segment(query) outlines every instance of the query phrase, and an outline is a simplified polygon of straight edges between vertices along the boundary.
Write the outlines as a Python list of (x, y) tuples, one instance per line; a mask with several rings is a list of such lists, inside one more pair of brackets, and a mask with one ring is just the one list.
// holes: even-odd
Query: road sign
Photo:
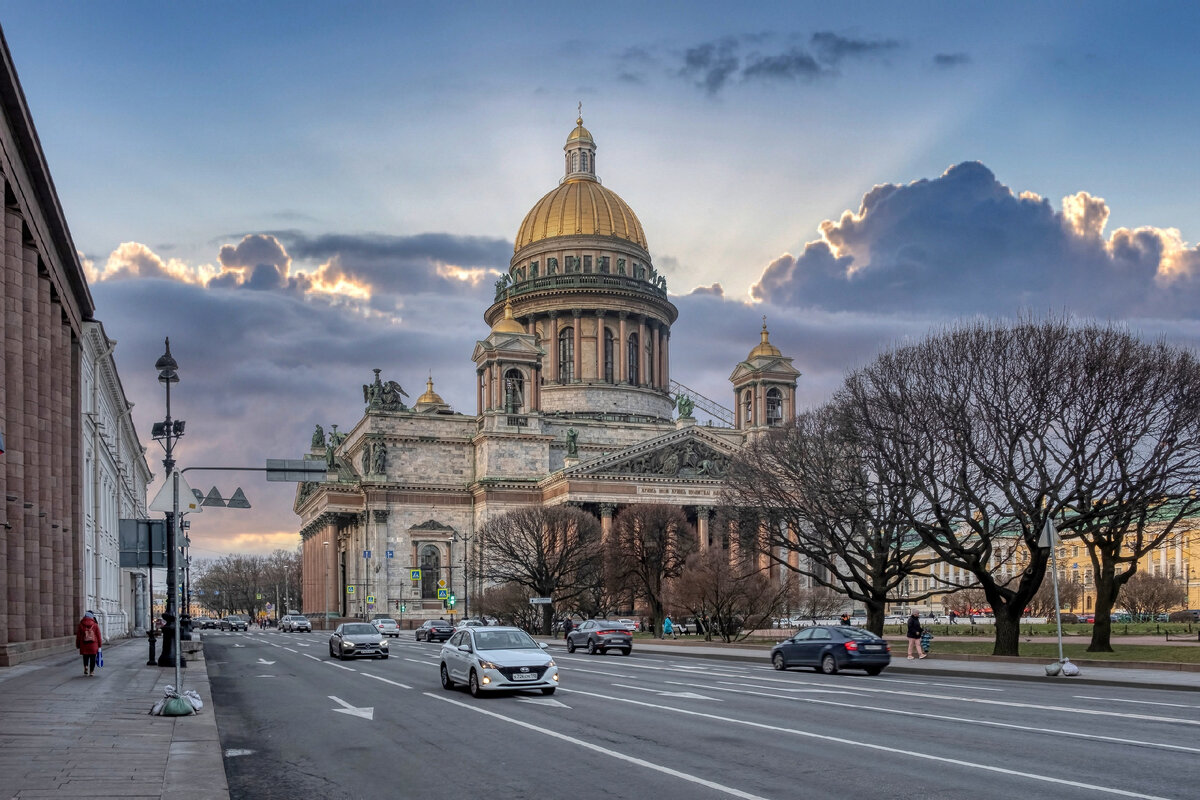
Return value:
[(269, 602), (265, 604), (265, 610), (269, 611), (273, 611), (274, 607), (272, 603)]
[(441, 588), (445, 588), (446, 586), (446, 580), (444, 579), (439, 579), (438, 582), (438, 587)]
[(243, 490), (239, 487), (235, 491), (231, 498), (227, 502), (227, 507), (232, 508), (249, 509), (251, 506)]
[(437, 599), (442, 600), (447, 599), (448, 595), (448, 591), (443, 588), (437, 590)]
[(221, 497), (217, 487), (213, 486), (200, 505), (211, 507), (226, 507), (226, 501)]
[(355, 587), (352, 585), (348, 585), (346, 588), (346, 593), (349, 594), (354, 594), (355, 592)]
[(416, 581), (421, 579), (421, 569), (410, 569), (410, 579)]
[(365, 601), (369, 604), (374, 604), (375, 602), (375, 597), (372, 595), (368, 595)]
[(327, 465), (325, 459), (266, 459), (266, 479), (270, 481), (293, 482), (324, 481), (327, 475)]
[(256, 593), (256, 600), (261, 600), (262, 598), (262, 597), (261, 593)]
[(372, 551), (370, 550), (364, 550), (363, 553), (363, 558), (366, 559), (370, 559), (372, 555)]
[(394, 557), (394, 551), (392, 550), (386, 550), (386, 559), (390, 559)]
[[(200, 502), (195, 498), (195, 494), (182, 475), (175, 471), (172, 475), (178, 475), (179, 495), (178, 503), (180, 512), (197, 513), (201, 511)], [(174, 511), (174, 493), (172, 476), (168, 476), (148, 510), (168, 513)]]
[(546, 597), (533, 597), (529, 599), (529, 603), (535, 605), (547, 605), (552, 604), (552, 598)]

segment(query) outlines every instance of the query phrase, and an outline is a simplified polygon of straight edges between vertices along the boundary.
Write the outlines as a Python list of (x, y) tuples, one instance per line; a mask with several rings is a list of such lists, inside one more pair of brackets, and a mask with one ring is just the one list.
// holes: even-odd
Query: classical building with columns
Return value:
[[(309, 455), (327, 459), (328, 480), (300, 485), (294, 507), (300, 517), (304, 567), (303, 612), (422, 619), (442, 609), (437, 590), (454, 591), (461, 605), (481, 590), (472, 577), (488, 546), (476, 533), (490, 519), (522, 506), (571, 504), (597, 516), (606, 534), (621, 507), (642, 502), (681, 505), (695, 524), (699, 547), (728, 546), (742, 557), (762, 539), (753, 531), (729, 541), (708, 525), (729, 461), (748, 438), (795, 417), (798, 369), (770, 342), (765, 320), (758, 343), (730, 374), (735, 412), (702, 398), (671, 378), (670, 367), (671, 328), (679, 313), (668, 297), (665, 277), (654, 268), (643, 226), (628, 204), (599, 181), (595, 140), (579, 118), (564, 147), (565, 171), (558, 185), (536, 202), (520, 224), (510, 265), (483, 317), (491, 331), (475, 345), (476, 409), (471, 415), (451, 410), (427, 380), (425, 391), (410, 408), (399, 385), (376, 374), (363, 388), (364, 416), (347, 431), (315, 431)], [(701, 426), (692, 415), (693, 403), (709, 411), (715, 422)]]

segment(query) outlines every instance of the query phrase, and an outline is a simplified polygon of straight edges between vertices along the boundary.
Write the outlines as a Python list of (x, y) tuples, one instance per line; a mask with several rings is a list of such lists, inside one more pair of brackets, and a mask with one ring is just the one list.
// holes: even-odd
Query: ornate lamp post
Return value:
[(173, 453), (175, 443), (184, 433), (185, 421), (172, 419), (170, 402), (171, 384), (179, 382), (177, 363), (171, 354), (167, 337), (165, 353), (155, 362), (155, 369), (159, 371), (158, 380), (164, 384), (166, 395), (166, 415), (163, 422), (153, 424), (152, 437), (163, 445), (165, 452), (163, 463), (166, 477), (173, 483), (173, 495), (172, 512), (167, 515), (166, 535), (167, 563), (167, 583), (166, 614), (173, 630), (171, 638), (165, 638), (158, 662), (159, 666), (175, 666), (175, 690), (181, 691), (180, 668), (183, 662), (180, 646), (180, 629), (177, 530), (179, 515), (178, 481)]

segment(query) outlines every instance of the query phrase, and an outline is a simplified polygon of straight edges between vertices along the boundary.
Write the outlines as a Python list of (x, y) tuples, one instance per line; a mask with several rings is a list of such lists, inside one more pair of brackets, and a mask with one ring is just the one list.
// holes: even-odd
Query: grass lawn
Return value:
[[(1073, 660), (1137, 661), (1178, 663), (1200, 663), (1200, 646), (1142, 645), (1124, 644), (1114, 637), (1113, 643), (1114, 653), (1090, 653), (1086, 651), (1087, 643), (1064, 642), (1063, 649), (1066, 656)], [(989, 655), (994, 651), (992, 642), (968, 641), (956, 641), (952, 638), (934, 638), (931, 650), (931, 654), (943, 653)], [(1053, 660), (1057, 658), (1057, 642), (1021, 642), (1019, 652), (1020, 656)], [(893, 644), (893, 655), (897, 650)]]

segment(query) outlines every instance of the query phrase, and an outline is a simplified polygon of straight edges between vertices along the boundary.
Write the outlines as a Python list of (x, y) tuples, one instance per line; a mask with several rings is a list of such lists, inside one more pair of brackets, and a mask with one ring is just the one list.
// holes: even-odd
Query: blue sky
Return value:
[[(201, 4), (2, 2), (0, 17), (76, 243), (92, 275), (92, 289), (145, 438), (163, 403), (152, 366), (169, 334), (184, 378), (173, 398), (188, 423), (181, 464), (252, 463), (300, 454), (315, 423), (351, 426), (361, 413), (361, 386), (378, 366), (415, 396), (431, 370), (439, 392), (459, 411), (474, 413), (472, 345), (487, 332), (481, 318), (524, 213), (561, 177), (561, 148), (582, 100), (584, 121), (599, 143), (597, 173), (636, 210), (681, 316), (672, 333), (672, 377), (728, 405), (728, 374), (753, 345), (764, 313), (776, 344), (796, 359), (803, 402), (815, 405), (878, 350), (962, 316), (1060, 312), (1125, 322), (1142, 333), (1194, 346), (1200, 305), (1200, 158), (1197, 154), (1200, 7), (1194, 4), (962, 3), (613, 3), (587, 8), (538, 3), (205, 3)], [(215, 513), (192, 531), (210, 551), (265, 550), (295, 543), (290, 489), (242, 477), (254, 510)]]

